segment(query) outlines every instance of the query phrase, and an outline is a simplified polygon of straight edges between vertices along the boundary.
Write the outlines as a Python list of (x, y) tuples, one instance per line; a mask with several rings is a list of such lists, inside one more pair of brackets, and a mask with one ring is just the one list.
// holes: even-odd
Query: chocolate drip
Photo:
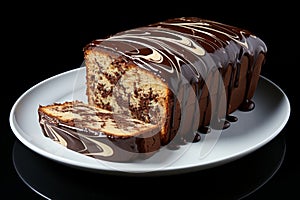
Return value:
[(223, 129), (225, 129), (229, 128), (231, 124), (230, 123), (229, 121), (225, 120), (224, 119)]
[(255, 107), (255, 103), (251, 100), (247, 99), (240, 105), (239, 110), (242, 111), (250, 111), (254, 109)]
[(210, 132), (211, 131), (210, 127), (204, 126), (202, 126), (198, 128), (198, 132), (201, 133), (206, 134)]
[(201, 140), (201, 136), (200, 133), (196, 132), (194, 138), (192, 142), (195, 143), (200, 141)]
[(238, 118), (235, 116), (231, 115), (227, 115), (226, 118), (229, 122), (234, 122), (238, 121)]

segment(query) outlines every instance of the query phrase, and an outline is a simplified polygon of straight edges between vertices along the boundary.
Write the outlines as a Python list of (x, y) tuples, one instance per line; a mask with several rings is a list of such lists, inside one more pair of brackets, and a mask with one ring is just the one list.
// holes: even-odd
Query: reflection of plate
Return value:
[[(206, 199), (241, 199), (254, 193), (266, 184), (276, 173), (284, 160), (286, 147), (284, 134), (278, 134), (271, 142), (249, 155), (237, 160), (221, 166), (195, 172), (169, 176), (149, 177), (142, 177), (116, 176), (97, 173), (92, 173), (60, 165), (36, 154), (18, 141), (15, 142), (12, 154), (14, 166), (17, 173), (24, 183), (36, 193), (48, 199), (115, 199), (119, 198), (124, 199), (130, 199), (141, 192), (151, 190), (151, 193), (156, 192), (154, 188), (164, 188), (165, 193), (161, 193), (160, 196), (167, 199), (171, 196), (177, 196), (175, 192), (178, 192), (178, 196), (184, 194), (187, 199), (194, 197), (199, 193), (199, 197)], [(95, 184), (95, 180), (98, 180), (99, 184)], [(114, 187), (106, 183), (113, 183)], [(175, 184), (180, 182), (186, 184)]]
[[(189, 145), (184, 151), (180, 150), (170, 151), (167, 158), (162, 158), (160, 152), (157, 153), (152, 157), (146, 160), (132, 163), (116, 163), (97, 160), (77, 153), (67, 149), (57, 144), (45, 137), (42, 133), (38, 123), (37, 108), (39, 104), (48, 104), (67, 100), (78, 99), (85, 100), (85, 68), (79, 68), (58, 75), (50, 78), (34, 86), (24, 93), (16, 102), (11, 110), (10, 121), (11, 128), (16, 136), (21, 142), (34, 151), (46, 157), (70, 166), (105, 173), (113, 173), (132, 172), (128, 174), (158, 175), (162, 173), (167, 174), (171, 174), (199, 170), (212, 167), (232, 161), (258, 149), (270, 141), (280, 132), (287, 122), (290, 114), (290, 105), (288, 99), (282, 90), (268, 79), (261, 77), (256, 93), (253, 99), (257, 105), (253, 111), (244, 113), (237, 110), (233, 115), (237, 116), (239, 120), (237, 123), (233, 123), (230, 127), (222, 132), (216, 143), (206, 156), (200, 156), (201, 150), (203, 144), (201, 141), (197, 143)], [(205, 140), (206, 144), (211, 140)], [(180, 153), (180, 157), (175, 155)], [(175, 159), (171, 161), (167, 159)]]

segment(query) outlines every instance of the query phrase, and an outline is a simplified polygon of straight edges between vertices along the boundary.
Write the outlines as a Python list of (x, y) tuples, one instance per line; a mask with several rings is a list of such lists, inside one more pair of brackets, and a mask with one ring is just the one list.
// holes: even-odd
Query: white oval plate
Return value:
[(236, 111), (231, 115), (238, 116), (238, 121), (234, 123), (227, 129), (222, 131), (218, 136), (214, 138), (213, 134), (202, 135), (202, 140), (197, 143), (193, 143), (181, 146), (179, 150), (170, 150), (163, 148), (149, 159), (128, 163), (121, 163), (98, 160), (70, 150), (52, 141), (44, 136), (39, 125), (37, 110), (39, 104), (45, 105), (63, 101), (76, 99), (86, 101), (85, 90), (85, 68), (81, 67), (57, 75), (41, 82), (29, 89), (17, 99), (11, 110), (9, 121), (12, 130), (15, 135), (22, 143), (35, 152), (48, 158), (66, 165), (86, 170), (112, 174), (141, 175), (152, 175), (175, 174), (205, 169), (220, 165), (234, 160), (246, 155), (263, 146), (279, 134), (286, 124), (290, 115), (290, 104), (288, 99), (284, 92), (273, 82), (262, 76), (261, 77), (253, 100), (256, 106), (254, 110), (247, 112)]

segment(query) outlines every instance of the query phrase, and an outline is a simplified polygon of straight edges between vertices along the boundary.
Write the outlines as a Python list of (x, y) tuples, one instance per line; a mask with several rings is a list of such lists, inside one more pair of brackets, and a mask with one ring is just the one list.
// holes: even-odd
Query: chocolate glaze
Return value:
[(250, 111), (254, 109), (255, 105), (255, 104), (252, 100), (248, 99), (247, 99), (240, 105), (239, 110), (244, 111)]
[[(183, 120), (189, 123), (190, 130), (185, 129), (185, 131), (208, 133), (210, 128), (208, 123), (214, 118), (219, 121), (223, 128), (228, 128), (230, 123), (238, 120), (228, 115), (237, 109), (244, 111), (251, 111), (254, 107), (254, 103), (251, 99), (255, 90), (260, 72), (260, 68), (264, 61), (267, 48), (264, 42), (247, 30), (224, 24), (194, 17), (183, 17), (168, 20), (121, 32), (107, 38), (95, 40), (86, 46), (84, 50), (97, 48), (111, 51), (118, 54), (143, 69), (150, 71), (168, 85), (169, 88), (178, 99), (180, 103), (172, 106), (173, 114), (178, 114), (179, 106), (181, 115), (173, 121), (173, 126), (179, 127), (178, 123)], [(201, 118), (197, 112), (186, 113), (186, 108), (192, 102), (199, 102), (194, 104), (199, 107)], [(226, 105), (222, 104), (220, 95), (226, 95)], [(225, 113), (218, 113), (220, 108), (225, 106)], [(182, 87), (186, 87), (183, 92)], [(215, 109), (211, 107), (215, 104)]]

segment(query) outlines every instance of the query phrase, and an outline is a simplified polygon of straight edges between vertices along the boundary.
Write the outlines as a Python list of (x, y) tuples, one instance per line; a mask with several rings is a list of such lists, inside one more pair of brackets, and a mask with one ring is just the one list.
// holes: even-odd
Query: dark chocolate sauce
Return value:
[(215, 122), (210, 125), (211, 127), (212, 128), (216, 130), (222, 130), (226, 129), (230, 126), (230, 122), (228, 120), (224, 119), (218, 119), (220, 120), (215, 120)]
[(200, 133), (196, 132), (194, 138), (192, 142), (195, 143), (200, 141), (201, 140), (201, 136)]
[(238, 121), (238, 117), (231, 115), (227, 115), (226, 118), (229, 122), (234, 122)]
[(207, 126), (202, 126), (198, 128), (198, 132), (201, 133), (206, 134), (211, 132), (211, 128)]
[[(222, 130), (229, 128), (231, 124), (231, 122), (235, 122), (239, 120), (238, 119), (236, 116), (231, 115), (227, 115), (226, 118), (226, 120), (218, 120), (218, 121), (217, 125), (211, 126), (215, 129), (219, 129), (217, 130), (224, 129)], [(204, 134), (209, 133), (211, 131), (211, 127), (205, 126), (198, 128), (198, 132)]]
[(241, 111), (247, 111), (245, 112), (253, 110), (255, 108), (255, 104), (252, 100), (246, 99), (247, 100), (243, 102), (238, 109)]
[(229, 128), (231, 124), (229, 121), (225, 120), (223, 126), (222, 130), (223, 128), (223, 130)]

